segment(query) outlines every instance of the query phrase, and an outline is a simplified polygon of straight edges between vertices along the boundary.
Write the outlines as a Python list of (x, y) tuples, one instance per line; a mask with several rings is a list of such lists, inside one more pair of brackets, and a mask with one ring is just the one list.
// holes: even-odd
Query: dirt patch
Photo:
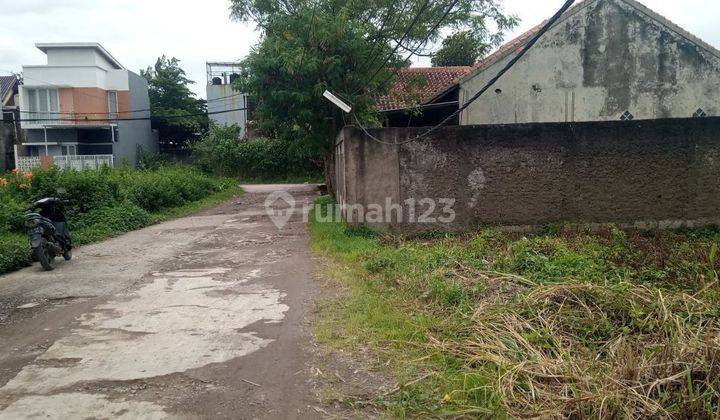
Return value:
[[(377, 404), (377, 397), (390, 392), (397, 388), (397, 384), (387, 370), (370, 350), (358, 349), (352, 352), (319, 343), (315, 337), (312, 342), (312, 362), (309, 373), (313, 378), (313, 385), (320, 405), (315, 407), (315, 411), (325, 417), (338, 418), (381, 418), (385, 410)], [(316, 311), (322, 310), (321, 306), (328, 302), (333, 302), (344, 298), (347, 292), (329, 282), (318, 280), (322, 285), (318, 288)]]

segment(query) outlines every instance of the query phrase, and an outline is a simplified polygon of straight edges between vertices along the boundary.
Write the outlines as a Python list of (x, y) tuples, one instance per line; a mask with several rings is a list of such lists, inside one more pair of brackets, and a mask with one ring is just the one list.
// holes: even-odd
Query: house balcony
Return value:
[(90, 114), (86, 113), (66, 113), (62, 114), (58, 113), (48, 113), (26, 112), (21, 112), (21, 129), (28, 129), (60, 128), (65, 127), (113, 127), (117, 126), (119, 115), (115, 114), (108, 115), (107, 113)]
[(104, 155), (113, 154), (115, 145), (119, 140), (116, 127), (111, 125), (101, 126), (88, 126), (83, 124), (72, 126), (47, 126), (24, 130), (22, 141), (18, 146), (19, 156), (35, 157), (46, 156)]

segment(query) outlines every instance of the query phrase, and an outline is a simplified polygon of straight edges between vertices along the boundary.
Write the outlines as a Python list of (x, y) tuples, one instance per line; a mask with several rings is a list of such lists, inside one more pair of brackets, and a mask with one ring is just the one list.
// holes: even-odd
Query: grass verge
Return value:
[[(70, 227), (75, 245), (82, 245), (102, 240), (164, 221), (181, 217), (214, 207), (235, 196), (242, 194), (242, 189), (233, 181), (228, 180), (224, 184), (229, 185), (199, 200), (186, 203), (182, 205), (153, 212), (148, 212), (129, 202), (125, 202), (111, 207), (101, 208), (83, 216), (81, 221), (76, 221), (76, 229), (71, 220)], [(30, 261), (28, 240), (26, 235), (14, 232), (1, 232), (0, 237), (0, 274), (10, 272), (29, 265)]]
[[(511, 234), (489, 229), (475, 234), (410, 239), (376, 235), (363, 228), (350, 228), (339, 222), (322, 223), (311, 216), (310, 231), (313, 248), (330, 259), (323, 276), (340, 292), (340, 297), (319, 304), (318, 339), (328, 346), (376, 353), (380, 366), (388, 366), (401, 386), (370, 401), (348, 401), (352, 404), (370, 404), (383, 408), (391, 416), (442, 416), (639, 418), (644, 417), (715, 418), (720, 417), (720, 288), (718, 284), (720, 231), (713, 229), (686, 231), (625, 231), (613, 228), (598, 232), (556, 229), (532, 235)], [(318, 202), (323, 210), (330, 201), (324, 197)]]

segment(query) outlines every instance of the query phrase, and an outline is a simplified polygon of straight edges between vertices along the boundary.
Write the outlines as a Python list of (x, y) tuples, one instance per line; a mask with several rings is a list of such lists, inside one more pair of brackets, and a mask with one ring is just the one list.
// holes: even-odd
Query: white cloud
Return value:
[[(45, 57), (33, 44), (37, 42), (95, 41), (102, 43), (126, 68), (137, 71), (152, 64), (162, 54), (179, 58), (189, 77), (197, 82), (192, 89), (200, 96), (205, 97), (205, 61), (236, 60), (245, 57), (258, 39), (258, 34), (248, 25), (229, 21), (229, 0), (0, 0), (2, 23), (0, 27), (0, 69), (20, 72), (22, 64), (43, 64)], [(713, 45), (720, 46), (720, 28), (716, 23), (720, 10), (720, 3), (715, 0), (691, 0), (671, 2), (666, 0), (641, 0), (648, 6)], [(505, 0), (505, 10), (522, 18), (522, 24), (507, 37), (516, 36), (553, 14), (562, 0)], [(427, 65), (430, 60), (420, 59), (417, 64)]]
[(0, 29), (0, 69), (19, 72), (23, 64), (44, 64), (45, 55), (34, 47), (35, 42), (99, 42), (128, 69), (136, 72), (153, 64), (158, 57), (164, 54), (178, 58), (189, 77), (197, 83), (191, 88), (201, 97), (205, 97), (205, 62), (216, 60), (237, 60), (246, 56), (257, 41), (259, 35), (248, 25), (229, 21), (229, 0), (0, 0), (3, 17)]

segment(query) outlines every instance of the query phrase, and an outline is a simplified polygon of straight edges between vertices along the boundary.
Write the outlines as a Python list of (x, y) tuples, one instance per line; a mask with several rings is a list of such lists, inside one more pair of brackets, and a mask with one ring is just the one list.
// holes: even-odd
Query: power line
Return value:
[[(62, 86), (43, 80), (32, 77), (28, 77), (23, 74), (22, 77), (24, 79), (28, 79), (37, 81), (54, 87), (60, 89), (69, 88), (73, 87)], [(229, 98), (244, 95), (243, 93), (238, 93), (211, 99), (205, 100), (205, 102), (210, 102), (222, 100)], [(105, 99), (103, 97), (80, 91), (77, 92), (80, 94), (97, 99)], [(19, 74), (6, 70), (0, 69), (2, 71), (13, 75), (17, 75)], [(148, 109), (135, 110), (138, 112), (150, 110)], [(201, 98), (196, 100), (202, 100)], [(127, 111), (130, 112), (135, 112), (133, 111)]]
[[(34, 80), (48, 85), (59, 89), (62, 88), (66, 88), (68, 87), (57, 85), (47, 81), (32, 77), (27, 76), (24, 74), (22, 74), (22, 79)], [(97, 99), (102, 100), (106, 100), (107, 98), (100, 97), (100, 96), (80, 91), (76, 91), (81, 94), (88, 97)], [(12, 72), (8, 70), (0, 69), (2, 71), (13, 75), (18, 76), (19, 74)]]
[(169, 119), (190, 117), (214, 115), (232, 112), (247, 110), (247, 107), (212, 112), (202, 113), (181, 114), (175, 115), (159, 115), (148, 117), (122, 118), (112, 119), (107, 118), (93, 119), (88, 118), (78, 119), (64, 119), (60, 118), (56, 119), (49, 118), (41, 119), (20, 119), (14, 120), (20, 122), (41, 122), (45, 121), (58, 122), (107, 122), (130, 121), (147, 121), (155, 119)]
[[(31, 114), (41, 114), (45, 115), (49, 114), (56, 115), (108, 115), (122, 113), (139, 113), (152, 111), (152, 109), (149, 108), (145, 109), (141, 109), (113, 112), (67, 112), (49, 111), (45, 112), (41, 111), (25, 111), (21, 110), (22, 113)], [(237, 93), (216, 98), (205, 100), (206, 103), (209, 103), (223, 101), (228, 101), (232, 98), (245, 95), (242, 93)], [(23, 75), (23, 79), (28, 79), (37, 81), (48, 85), (58, 89), (64, 89), (69, 87), (61, 86), (47, 81)], [(92, 98), (102, 100), (107, 100), (107, 97), (103, 97), (80, 91), (74, 90), (73, 93), (77, 92), (82, 95)], [(17, 76), (17, 74), (8, 70), (0, 69), (0, 71), (8, 73)]]
[[(373, 74), (364, 85), (363, 87), (355, 91), (356, 93), (364, 89), (368, 85), (372, 82), (372, 81), (378, 74), (387, 64), (390, 59), (394, 56), (404, 40), (410, 33), (415, 25), (419, 22), (420, 18), (423, 14), (429, 5), (430, 1), (426, 0), (421, 8), (403, 35), (397, 43), (394, 49), (387, 56)], [(375, 63), (373, 62), (370, 67)]]
[[(433, 33), (439, 28), (455, 7), (460, 0), (452, 0), (450, 5), (445, 12), (439, 21), (433, 26), (424, 40), (420, 43), (413, 49), (408, 48), (404, 46), (402, 47), (411, 53), (406, 57), (406, 61), (414, 55), (425, 45), (426, 45)], [(397, 74), (397, 68), (396, 71), (390, 74), (383, 80), (382, 85), (395, 75)], [(402, 45), (399, 42), (398, 45)]]
[[(47, 112), (39, 111), (25, 111), (21, 110), (20, 112), (25, 114), (60, 115), (103, 115), (136, 113), (153, 111), (149, 108), (147, 109), (141, 109), (124, 111), (120, 110), (116, 112), (68, 112), (46, 111)], [(226, 102), (235, 97), (246, 95), (242, 93), (237, 93), (239, 94), (224, 96), (226, 97), (213, 98), (215, 99), (205, 102), (212, 103), (221, 101)]]
[[(388, 13), (382, 21), (380, 27), (377, 32), (374, 36), (369, 38), (374, 40), (370, 54), (369, 68), (373, 68), (376, 61), (382, 53), (382, 47), (376, 54), (376, 49), (378, 45), (387, 45), (385, 38), (383, 37), (383, 33), (386, 26), (390, 19), (391, 15), (395, 10), (392, 6), (388, 8)], [(393, 21), (392, 25), (395, 26), (398, 22), (400, 18), (396, 15), (402, 15), (405, 10), (405, 5), (408, 3), (404, 3), (402, 9), (393, 16)]]
[(545, 24), (531, 40), (524, 46), (520, 52), (499, 71), (497, 75), (490, 80), (485, 86), (466, 102), (457, 110), (438, 124), (430, 128), (424, 132), (416, 136), (401, 142), (389, 142), (379, 139), (371, 134), (360, 122), (356, 115), (354, 119), (363, 132), (372, 139), (380, 143), (394, 145), (403, 145), (420, 139), (430, 134), (457, 116), (485, 93), (530, 50), (538, 41), (560, 18), (573, 4), (576, 0), (567, 0), (558, 12), (550, 19)]
[(235, 93), (237, 94), (233, 94), (216, 98), (210, 99), (205, 100), (206, 103), (209, 103), (217, 101), (226, 101), (232, 98), (245, 95), (245, 93)]
[(152, 109), (139, 109), (137, 110), (131, 110), (125, 111), (119, 110), (116, 112), (74, 112), (52, 111), (32, 111), (20, 110), (21, 113), (26, 114), (31, 114), (54, 115), (103, 115), (126, 114), (131, 113), (148, 112)]

